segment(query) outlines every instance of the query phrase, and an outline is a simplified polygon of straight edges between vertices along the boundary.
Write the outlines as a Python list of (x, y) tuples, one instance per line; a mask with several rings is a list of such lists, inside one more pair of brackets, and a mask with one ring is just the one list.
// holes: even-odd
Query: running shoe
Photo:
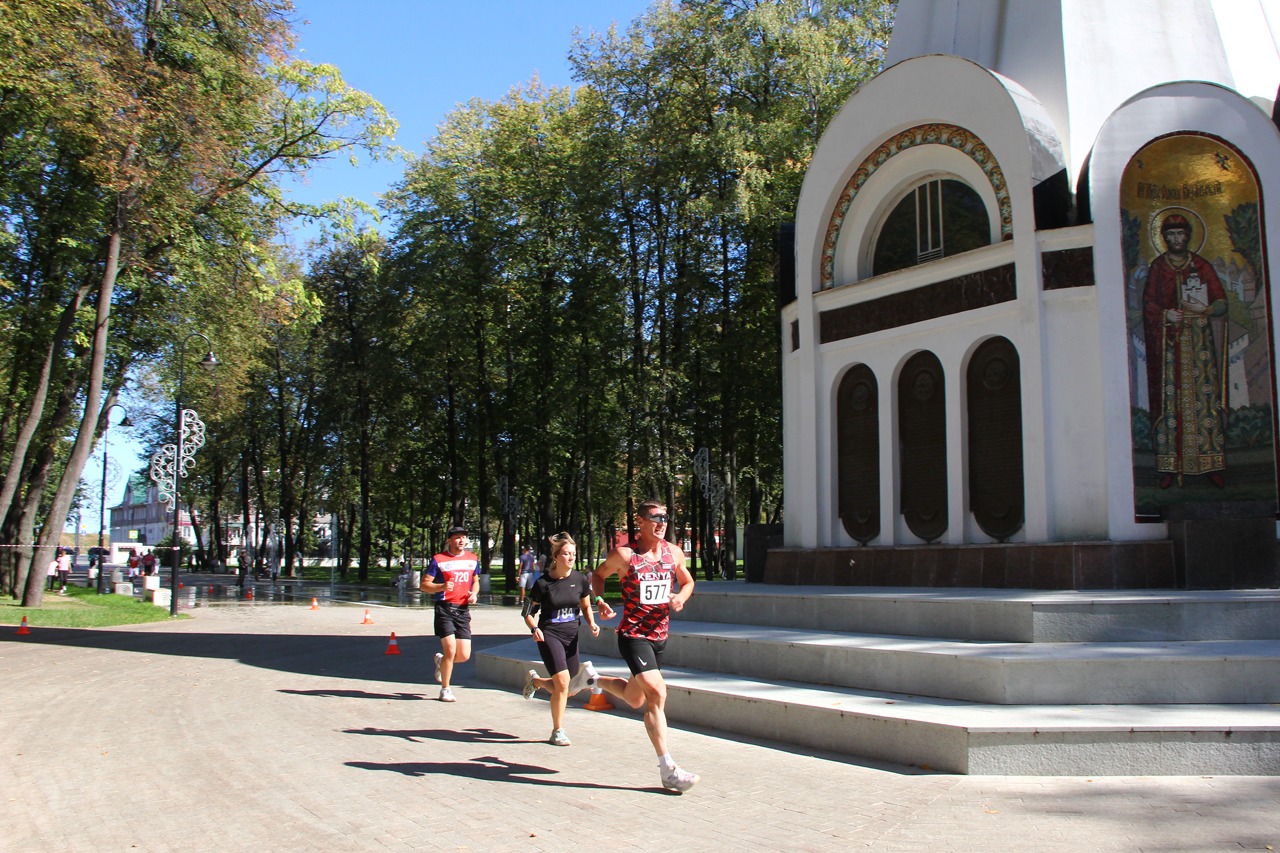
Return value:
[(676, 766), (669, 771), (661, 771), (661, 778), (663, 787), (668, 790), (680, 792), (685, 792), (692, 788), (700, 779), (699, 775), (684, 771)]
[(439, 701), (448, 703), (457, 702), (456, 698), (450, 688), (446, 687), (441, 689), (439, 696)]
[(595, 685), (597, 675), (594, 667), (591, 661), (587, 661), (582, 663), (577, 672), (572, 677), (569, 684), (569, 696), (575, 695), (582, 690)]
[(534, 683), (536, 676), (536, 671), (531, 668), (528, 672), (522, 692), (522, 696), (526, 700), (532, 699), (538, 689)]
[(551, 745), (567, 747), (571, 745), (571, 741), (563, 729), (555, 729), (550, 737), (549, 742)]
[(434, 657), (434, 678), (440, 684), (442, 681), (441, 667), (443, 659), (443, 653), (437, 652)]

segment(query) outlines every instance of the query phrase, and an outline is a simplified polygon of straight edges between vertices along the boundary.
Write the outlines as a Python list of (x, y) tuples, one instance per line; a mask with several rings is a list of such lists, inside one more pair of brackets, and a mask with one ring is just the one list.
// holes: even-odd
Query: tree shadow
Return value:
[[(385, 655), (388, 642), (385, 636), (355, 636), (299, 634), (173, 632), (164, 629), (164, 623), (154, 623), (136, 631), (47, 627), (32, 631), (30, 635), (0, 634), (0, 642), (99, 649), (129, 653), (232, 660), (260, 668), (303, 675), (332, 677), (346, 680), (418, 684), (431, 680), (431, 663), (439, 641), (431, 635), (396, 637), (401, 655)], [(473, 639), (473, 653), (521, 639), (528, 635), (500, 634)], [(459, 674), (468, 677), (474, 664), (474, 658), (458, 667)]]
[(443, 775), (474, 779), (479, 781), (592, 790), (610, 790), (679, 795), (660, 787), (635, 787), (539, 778), (535, 777), (557, 775), (561, 772), (540, 766), (509, 762), (494, 756), (481, 756), (466, 762), (446, 762), (436, 763), (422, 762), (382, 763), (349, 761), (346, 765), (357, 769), (392, 772), (412, 777)]

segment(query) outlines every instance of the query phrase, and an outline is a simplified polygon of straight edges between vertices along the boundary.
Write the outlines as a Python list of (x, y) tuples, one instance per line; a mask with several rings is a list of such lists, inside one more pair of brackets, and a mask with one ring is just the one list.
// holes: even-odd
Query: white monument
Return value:
[[(786, 547), (769, 553), (769, 582), (1063, 588), (1275, 585), (1276, 452), (1275, 283), (1268, 264), (1280, 251), (1280, 148), (1273, 110), (1280, 79), (1280, 0), (901, 0), (884, 71), (854, 93), (825, 130), (803, 184), (795, 227), (796, 298), (782, 309)], [(1206, 565), (1202, 554), (1215, 553), (1248, 569)]]

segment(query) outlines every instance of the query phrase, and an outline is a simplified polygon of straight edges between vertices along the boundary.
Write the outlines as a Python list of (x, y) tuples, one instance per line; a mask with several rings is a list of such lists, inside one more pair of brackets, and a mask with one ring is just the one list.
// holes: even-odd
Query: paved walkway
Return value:
[[(458, 668), (456, 705), (438, 703), (429, 670), (434, 651), (429, 610), (371, 608), (374, 625), (362, 625), (363, 607), (241, 604), (196, 608), (193, 619), (111, 630), (35, 629), (29, 637), (0, 632), (0, 849), (19, 851), (513, 850), (714, 851), (732, 850), (1017, 851), (1227, 851), (1280, 849), (1280, 777), (1068, 778), (956, 777), (819, 755), (678, 728), (671, 733), (672, 752), (703, 781), (684, 796), (663, 793), (641, 720), (629, 714), (587, 712), (574, 699), (567, 719), (572, 748), (549, 747), (550, 719), (545, 697), (527, 703), (511, 691), (475, 682), (472, 663)], [(481, 647), (523, 637), (515, 608), (480, 607), (475, 619)], [(385, 655), (390, 631), (396, 631), (401, 656)]]

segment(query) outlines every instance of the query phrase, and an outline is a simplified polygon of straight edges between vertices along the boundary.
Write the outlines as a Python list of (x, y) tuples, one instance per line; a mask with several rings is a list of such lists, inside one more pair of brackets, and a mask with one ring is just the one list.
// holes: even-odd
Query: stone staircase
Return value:
[[(1280, 775), (1280, 591), (1160, 591), (1050, 592), (1013, 590), (802, 587), (717, 582), (701, 584), (685, 611), (674, 620), (664, 665), (669, 689), (668, 717), (678, 722), (806, 747), (958, 773), (1033, 775)], [(481, 678), (518, 689), (528, 668), (540, 665), (532, 640), (526, 639), (483, 652), (476, 660)], [(583, 653), (605, 674), (626, 675), (611, 629), (595, 639), (583, 632)]]

